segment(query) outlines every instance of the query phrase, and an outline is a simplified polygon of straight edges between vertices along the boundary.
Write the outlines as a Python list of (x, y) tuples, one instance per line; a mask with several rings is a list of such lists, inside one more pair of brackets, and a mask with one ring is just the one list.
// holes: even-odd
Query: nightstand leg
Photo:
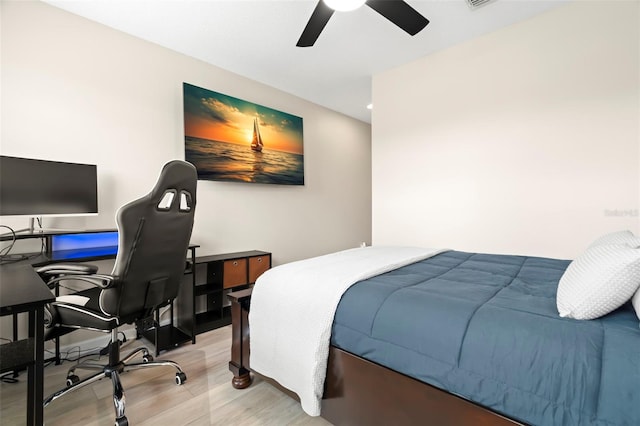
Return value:
[(234, 375), (232, 382), (233, 387), (237, 389), (243, 389), (247, 387), (251, 384), (251, 379), (249, 363), (250, 346), (248, 316), (250, 303), (251, 289), (228, 294), (231, 301), (232, 331), (232, 341), (231, 360), (229, 363), (229, 369)]

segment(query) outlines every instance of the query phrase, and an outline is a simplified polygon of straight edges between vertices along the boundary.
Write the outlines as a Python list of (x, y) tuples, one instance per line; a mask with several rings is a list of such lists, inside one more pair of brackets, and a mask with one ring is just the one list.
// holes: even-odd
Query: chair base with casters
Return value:
[[(44, 400), (44, 408), (55, 400), (67, 394), (104, 378), (111, 378), (113, 386), (113, 399), (116, 418), (115, 426), (125, 426), (129, 424), (125, 414), (125, 398), (124, 391), (119, 377), (121, 373), (132, 370), (164, 366), (173, 367), (177, 370), (175, 376), (175, 384), (182, 385), (187, 379), (186, 375), (177, 363), (167, 360), (154, 361), (146, 347), (138, 347), (120, 360), (120, 343), (118, 339), (118, 328), (111, 330), (111, 340), (109, 344), (109, 363), (105, 365), (86, 363), (79, 364), (69, 369), (66, 380), (67, 387), (52, 394)], [(94, 374), (81, 380), (75, 373), (75, 369), (98, 370)], [(137, 362), (129, 362), (141, 353), (143, 361)]]

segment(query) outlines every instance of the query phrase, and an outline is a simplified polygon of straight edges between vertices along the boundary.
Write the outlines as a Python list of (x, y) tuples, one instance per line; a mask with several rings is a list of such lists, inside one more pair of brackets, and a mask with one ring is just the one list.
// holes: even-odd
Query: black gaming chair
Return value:
[[(175, 382), (179, 385), (186, 381), (186, 376), (177, 363), (170, 361), (154, 361), (147, 348), (138, 348), (121, 360), (119, 351), (118, 326), (127, 323), (148, 324), (156, 308), (166, 305), (176, 298), (185, 267), (185, 261), (192, 230), (195, 212), (197, 175), (195, 167), (191, 163), (175, 160), (165, 165), (153, 190), (147, 195), (120, 208), (117, 214), (118, 240), (118, 252), (113, 270), (110, 275), (90, 273), (96, 271), (89, 266), (84, 273), (77, 265), (70, 265), (69, 274), (65, 274), (65, 265), (48, 265), (38, 271), (48, 283), (56, 283), (66, 279), (87, 281), (96, 287), (72, 295), (60, 296), (48, 309), (51, 316), (47, 335), (54, 337), (79, 328), (111, 333), (108, 365), (102, 365), (82, 363), (70, 369), (67, 376), (67, 387), (49, 396), (44, 402), (45, 407), (54, 400), (68, 393), (105, 377), (111, 377), (117, 426), (129, 425), (124, 413), (124, 393), (118, 376), (122, 371), (159, 366), (174, 366), (177, 370)], [(81, 380), (74, 374), (77, 368), (100, 370), (93, 375)], [(142, 362), (128, 363), (132, 358), (141, 352)]]

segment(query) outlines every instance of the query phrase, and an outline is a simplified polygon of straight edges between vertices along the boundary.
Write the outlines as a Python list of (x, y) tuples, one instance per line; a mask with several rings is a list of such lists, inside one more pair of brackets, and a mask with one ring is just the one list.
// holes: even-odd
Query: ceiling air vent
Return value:
[(494, 1), (492, 0), (466, 0), (469, 5), (472, 9), (477, 8), (485, 4)]

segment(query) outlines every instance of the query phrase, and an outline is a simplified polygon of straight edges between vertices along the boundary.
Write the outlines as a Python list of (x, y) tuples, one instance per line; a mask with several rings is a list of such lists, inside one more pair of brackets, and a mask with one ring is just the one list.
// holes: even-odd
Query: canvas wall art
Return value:
[(304, 185), (303, 148), (303, 119), (297, 116), (189, 84), (183, 83), (184, 109), (185, 159), (196, 166), (199, 179), (273, 184)]

